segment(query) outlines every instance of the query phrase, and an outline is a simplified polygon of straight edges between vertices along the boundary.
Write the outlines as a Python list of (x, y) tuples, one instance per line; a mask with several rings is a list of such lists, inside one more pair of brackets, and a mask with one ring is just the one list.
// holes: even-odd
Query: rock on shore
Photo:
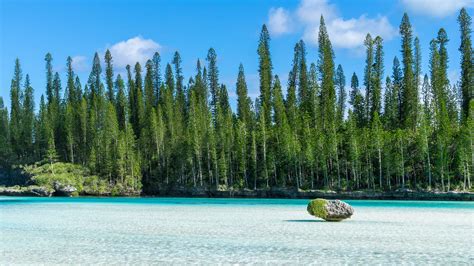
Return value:
[(316, 217), (322, 218), (327, 221), (340, 221), (351, 217), (355, 210), (348, 204), (342, 201), (336, 200), (314, 199), (309, 202), (307, 208), (308, 213)]
[(64, 196), (69, 197), (73, 195), (73, 194), (77, 192), (77, 190), (74, 186), (68, 185), (64, 185), (57, 181), (55, 181), (54, 184), (55, 195), (60, 196)]
[(54, 190), (51, 189), (46, 187), (40, 186), (30, 185), (32, 186), (24, 187), (17, 186), (9, 187), (0, 187), (0, 195), (15, 196), (34, 196), (45, 197), (49, 197), (53, 194)]

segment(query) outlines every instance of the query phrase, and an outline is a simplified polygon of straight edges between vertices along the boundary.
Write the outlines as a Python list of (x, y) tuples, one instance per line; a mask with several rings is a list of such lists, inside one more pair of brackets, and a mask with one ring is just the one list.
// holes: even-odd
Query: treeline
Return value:
[[(46, 95), (42, 97), (36, 114), (33, 93), (28, 74), (23, 80), (20, 62), (16, 60), (11, 86), (11, 107), (9, 115), (0, 98), (0, 157), (3, 168), (44, 160), (50, 163), (61, 161), (84, 165), (112, 186), (120, 185), (123, 189), (142, 189), (146, 193), (154, 193), (160, 189), (180, 186), (225, 189), (262, 189), (272, 187), (289, 187), (305, 189), (331, 188), (344, 190), (371, 189), (389, 190), (399, 188), (452, 190), (457, 189), (470, 189), (474, 163), (474, 143), (473, 58), (471, 34), (471, 18), (463, 8), (458, 17), (461, 36), (461, 79), (457, 82), (448, 80), (447, 33), (442, 28), (430, 43), (429, 71), (423, 75), (421, 69), (421, 50), (418, 38), (414, 37), (408, 15), (404, 15), (400, 26), (401, 44), (401, 61), (395, 56), (390, 74), (385, 74), (383, 38), (368, 34), (365, 40), (366, 58), (362, 81), (354, 72), (348, 79), (341, 65), (335, 65), (335, 56), (322, 16), (319, 31), (318, 59), (316, 63), (307, 62), (305, 42), (299, 41), (294, 48), (294, 56), (285, 94), (279, 77), (272, 73), (269, 32), (263, 24), (257, 49), (260, 81), (260, 96), (254, 100), (249, 97), (243, 65), (239, 65), (236, 85), (237, 103), (236, 113), (231, 110), (227, 86), (220, 84), (216, 50), (209, 49), (205, 63), (198, 60), (195, 74), (186, 81), (182, 71), (180, 55), (177, 51), (162, 72), (160, 56), (157, 52), (143, 67), (138, 63), (126, 67), (126, 77), (114, 74), (113, 59), (110, 52), (106, 51), (104, 71), (97, 53), (87, 82), (83, 85), (72, 67), (72, 59), (67, 57), (67, 78), (64, 89), (58, 73), (53, 73), (52, 54), (46, 54)], [(350, 89), (346, 94), (346, 82), (350, 80)]]

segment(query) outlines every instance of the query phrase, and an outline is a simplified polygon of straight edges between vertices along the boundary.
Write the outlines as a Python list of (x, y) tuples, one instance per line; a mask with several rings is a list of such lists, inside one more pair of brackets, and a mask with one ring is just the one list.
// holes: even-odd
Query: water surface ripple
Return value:
[(351, 219), (337, 223), (322, 222), (306, 214), (306, 200), (250, 199), (143, 198), (32, 198), (0, 197), (0, 264), (236, 264), (397, 264), (401, 263), (420, 264), (474, 264), (474, 203), (468, 202), (363, 201), (346, 201), (355, 207), (355, 214)]

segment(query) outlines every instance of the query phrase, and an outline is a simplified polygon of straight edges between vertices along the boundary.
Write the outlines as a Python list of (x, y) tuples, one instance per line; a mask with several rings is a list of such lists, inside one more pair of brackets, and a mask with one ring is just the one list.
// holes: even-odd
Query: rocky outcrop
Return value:
[(336, 200), (314, 199), (309, 202), (307, 208), (308, 213), (316, 217), (321, 218), (327, 221), (340, 221), (351, 217), (355, 210), (348, 204), (342, 201)]
[(35, 194), (35, 196), (44, 197), (48, 197), (52, 196), (53, 192), (53, 190), (46, 187), (36, 186), (31, 186), (31, 189), (30, 189), (33, 194)]
[(77, 189), (73, 186), (69, 185), (64, 185), (57, 181), (55, 181), (54, 184), (54, 191), (55, 189), (54, 195), (57, 196), (62, 196), (69, 197), (73, 196), (73, 194), (77, 193)]
[(13, 196), (31, 196), (48, 197), (52, 196), (52, 195), (54, 191), (51, 189), (46, 187), (40, 186), (28, 186), (26, 187), (15, 186), (11, 187), (0, 187), (0, 195)]

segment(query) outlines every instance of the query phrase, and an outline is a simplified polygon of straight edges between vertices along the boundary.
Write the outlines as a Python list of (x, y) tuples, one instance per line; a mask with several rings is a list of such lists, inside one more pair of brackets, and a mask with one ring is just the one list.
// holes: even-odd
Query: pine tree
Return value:
[(88, 131), (87, 133), (88, 125), (88, 120), (87, 122), (88, 117), (87, 113), (88, 107), (86, 97), (82, 97), (78, 103), (78, 138), (79, 146), (80, 160), (82, 164), (86, 164), (87, 157), (88, 151)]
[(45, 56), (46, 66), (46, 89), (47, 101), (48, 103), (52, 102), (53, 98), (53, 79), (52, 60), (52, 55), (49, 53), (48, 52)]
[[(176, 82), (176, 93), (174, 103), (174, 127), (176, 132), (185, 132), (186, 106), (186, 101), (185, 88), (183, 84), (183, 78), (181, 64), (181, 58), (178, 52), (175, 52), (173, 60)], [(185, 162), (183, 158), (186, 158), (185, 151), (185, 135), (178, 133), (176, 140), (176, 147), (183, 147), (176, 150), (177, 163), (179, 168), (179, 175), (182, 180), (184, 177), (184, 166)]]
[(67, 62), (67, 81), (66, 92), (64, 120), (64, 125), (66, 144), (66, 153), (68, 160), (74, 164), (76, 151), (75, 153), (76, 140), (75, 140), (77, 129), (77, 122), (76, 107), (77, 109), (76, 88), (74, 78), (75, 75), (72, 68), (72, 61), (71, 57), (68, 57)]
[(273, 119), (275, 127), (274, 142), (274, 147), (275, 151), (277, 168), (275, 173), (277, 177), (277, 184), (285, 185), (286, 181), (286, 176), (289, 174), (288, 167), (291, 162), (290, 157), (291, 135), (292, 135), (290, 127), (287, 118), (283, 96), (280, 81), (277, 75), (274, 78), (274, 84), (272, 97), (273, 113)]
[(120, 130), (124, 130), (127, 122), (128, 113), (128, 109), (127, 98), (125, 92), (125, 87), (124, 82), (120, 74), (118, 74), (115, 82), (115, 86), (117, 93), (117, 97), (115, 101), (116, 103), (116, 109), (117, 117), (119, 128)]
[(137, 61), (134, 68), (135, 75), (134, 90), (134, 101), (132, 105), (134, 109), (134, 117), (132, 117), (132, 126), (134, 130), (135, 136), (141, 136), (141, 129), (143, 128), (145, 116), (144, 98), (143, 91), (143, 82), (141, 74), (141, 66)]
[(260, 93), (260, 103), (263, 108), (264, 112), (264, 118), (266, 125), (264, 126), (270, 126), (271, 116), (271, 110), (270, 106), (271, 98), (272, 72), (272, 64), (269, 45), (270, 40), (270, 36), (265, 23), (262, 27), (257, 51), (259, 59), (259, 67)]
[(136, 104), (136, 98), (135, 83), (132, 77), (131, 69), (130, 65), (126, 65), (127, 77), (127, 83), (128, 97), (128, 101), (129, 107), (128, 105), (129, 114), (128, 121), (132, 126), (133, 128), (133, 122), (137, 115), (135, 102)]
[(311, 64), (309, 74), (308, 85), (310, 97), (310, 101), (309, 105), (310, 109), (310, 116), (312, 119), (311, 124), (313, 128), (316, 128), (318, 124), (320, 115), (319, 112), (319, 108), (320, 90), (318, 82), (318, 77), (316, 64), (312, 63)]
[(352, 105), (353, 113), (353, 118), (357, 126), (357, 127), (361, 127), (364, 125), (365, 121), (365, 102), (364, 97), (360, 91), (358, 78), (355, 72), (354, 72), (351, 78), (351, 86), (350, 99), (349, 103)]
[(345, 86), (346, 85), (345, 76), (341, 65), (339, 64), (336, 71), (335, 82), (335, 84), (337, 92), (337, 123), (339, 127), (342, 126), (344, 118), (345, 108), (346, 97)]
[(370, 34), (367, 34), (364, 43), (366, 47), (366, 63), (364, 71), (364, 84), (366, 93), (365, 98), (365, 108), (366, 106), (365, 115), (365, 121), (369, 121), (371, 117), (372, 103), (371, 101), (373, 97), (372, 95), (374, 90), (373, 85), (374, 80), (373, 75), (374, 56), (374, 52), (373, 45), (374, 47), (374, 42)]
[(100, 59), (98, 53), (95, 53), (93, 61), (93, 64), (91, 72), (89, 76), (88, 84), (91, 92), (91, 99), (92, 101), (97, 100), (97, 102), (102, 95), (103, 95), (101, 77), (102, 69), (100, 63)]
[(67, 154), (66, 152), (67, 158), (67, 160), (74, 164), (75, 160), (75, 150), (74, 129), (74, 108), (73, 103), (69, 102), (67, 103), (66, 104), (65, 115), (65, 119), (64, 123), (65, 125), (65, 129), (66, 137), (65, 135)]
[(86, 133), (86, 138), (88, 147), (87, 158), (86, 160), (92, 171), (99, 172), (103, 158), (103, 155), (101, 151), (101, 132), (104, 126), (105, 115), (107, 108), (104, 98), (104, 90), (101, 78), (102, 69), (100, 63), (100, 59), (98, 53), (95, 53), (91, 72), (88, 79), (88, 87), (89, 93), (87, 103), (88, 112), (87, 116)]
[(248, 96), (247, 84), (245, 79), (244, 68), (242, 64), (240, 64), (236, 86), (237, 96), (237, 116), (242, 123), (244, 123), (245, 127), (249, 127), (251, 124), (251, 116), (250, 112), (251, 104), (251, 100)]
[(106, 66), (105, 71), (105, 78), (107, 89), (107, 98), (110, 102), (114, 103), (115, 98), (114, 85), (113, 78), (114, 80), (113, 67), (113, 61), (112, 56), (109, 50), (107, 48), (105, 55), (105, 62)]
[(145, 101), (145, 116), (150, 116), (152, 108), (154, 107), (157, 100), (155, 98), (154, 87), (153, 82), (154, 84), (153, 78), (154, 74), (153, 63), (150, 59), (146, 63), (146, 71), (144, 83), (145, 98), (144, 103)]
[(435, 156), (436, 162), (436, 175), (440, 179), (442, 188), (444, 191), (446, 187), (445, 180), (448, 165), (448, 148), (450, 136), (450, 125), (447, 107), (446, 74), (442, 73), (446, 71), (447, 63), (447, 56), (446, 54), (442, 56), (440, 52), (445, 53), (445, 48), (441, 48), (440, 41), (444, 43), (447, 39), (443, 30), (440, 30), (438, 34), (438, 39), (431, 40), (430, 47), (430, 60), (431, 82), (431, 86), (435, 102), (435, 128), (436, 150)]
[(472, 30), (471, 29), (472, 23), (471, 17), (468, 13), (465, 8), (462, 8), (460, 12), (458, 17), (458, 21), (460, 26), (461, 38), (461, 44), (459, 50), (461, 53), (461, 84), (460, 84), (462, 95), (462, 116), (466, 122), (468, 116), (470, 103), (474, 97), (474, 78), (473, 53), (471, 35)]
[(375, 51), (375, 55), (374, 59), (372, 79), (373, 79), (372, 86), (372, 90), (370, 102), (371, 103), (370, 110), (370, 119), (373, 120), (376, 112), (378, 116), (380, 116), (382, 104), (381, 103), (382, 81), (384, 73), (384, 64), (383, 41), (381, 37), (377, 36), (374, 40)]
[(156, 98), (155, 107), (158, 103), (158, 100), (160, 96), (160, 91), (162, 81), (161, 74), (161, 58), (159, 53), (155, 51), (155, 53), (152, 60), (153, 64), (153, 80), (154, 96), (155, 100)]
[(9, 121), (8, 117), (9, 117), (7, 108), (4, 105), (3, 99), (4, 98), (0, 97), (0, 167), (2, 170), (8, 168), (10, 152)]
[(392, 76), (392, 94), (390, 106), (392, 115), (389, 124), (394, 128), (401, 127), (402, 123), (402, 86), (403, 80), (402, 75), (402, 71), (400, 67), (400, 64), (396, 56), (393, 61)]
[(237, 98), (237, 114), (238, 122), (236, 125), (236, 142), (237, 149), (236, 154), (237, 158), (238, 172), (243, 178), (243, 182), (238, 185), (248, 187), (249, 183), (249, 169), (248, 154), (251, 149), (250, 145), (251, 141), (251, 135), (250, 133), (253, 129), (254, 124), (251, 110), (252, 102), (249, 96), (244, 71), (244, 67), (240, 63), (236, 86)]
[(21, 124), (22, 109), (21, 96), (22, 98), (21, 85), (22, 73), (20, 64), (19, 59), (15, 59), (15, 64), (14, 75), (11, 82), (10, 97), (11, 101), (10, 108), (10, 126), (9, 124), (10, 132), (10, 140), (12, 151), (17, 159), (21, 159), (22, 155), (22, 151), (21, 130), (22, 125)]
[(299, 57), (298, 82), (298, 94), (300, 111), (305, 114), (309, 114), (311, 112), (311, 108), (310, 103), (311, 103), (311, 99), (309, 91), (308, 74), (306, 59), (306, 52), (305, 43), (301, 39), (298, 46), (299, 50), (300, 50), (298, 54), (300, 58)]
[(216, 117), (219, 95), (218, 96), (219, 90), (219, 83), (218, 78), (219, 72), (217, 66), (217, 56), (215, 50), (211, 47), (208, 52), (206, 60), (208, 61), (208, 65), (207, 82), (208, 82), (211, 95), (211, 107), (213, 118), (214, 123), (216, 122), (215, 117)]
[(294, 48), (294, 52), (293, 65), (288, 77), (288, 87), (286, 103), (286, 110), (288, 119), (292, 130), (297, 130), (298, 109), (297, 102), (298, 101), (296, 93), (298, 83), (298, 79), (299, 67), (301, 58), (300, 51), (301, 53), (300, 44), (301, 43), (297, 42)]
[[(335, 123), (336, 118), (335, 114), (336, 108), (336, 95), (334, 85), (334, 55), (323, 17), (321, 15), (318, 43), (319, 41), (318, 62), (318, 68), (320, 73), (321, 85), (321, 111), (322, 127), (323, 133), (326, 139), (324, 143), (327, 143), (325, 151), (325, 156), (328, 161), (328, 165), (332, 165), (336, 160), (336, 168), (339, 170), (339, 166), (337, 155), (337, 139)], [(332, 186), (332, 175), (329, 183), (326, 181), (326, 185)], [(328, 178), (327, 169), (325, 167), (325, 175), (327, 181)], [(338, 179), (339, 181), (339, 171), (337, 172)]]
[(413, 67), (414, 62), (412, 48), (413, 43), (412, 28), (407, 14), (405, 12), (400, 27), (400, 34), (402, 38), (402, 51), (403, 73), (403, 81), (401, 91), (402, 98), (401, 105), (401, 115), (403, 127), (413, 129), (416, 127), (418, 102), (418, 89), (414, 83), (415, 81)]
[[(59, 156), (65, 157), (64, 149), (66, 142), (64, 138), (65, 134), (64, 133), (64, 116), (61, 96), (62, 94), (62, 89), (61, 80), (58, 72), (55, 72), (53, 82), (53, 101), (50, 105), (50, 118), (52, 122), (52, 126), (54, 137), (55, 146), (58, 157)], [(100, 111), (97, 112), (100, 113)]]
[(432, 89), (430, 83), (429, 78), (427, 74), (424, 75), (424, 76), (422, 88), (422, 96), (423, 110), (424, 118), (428, 124), (430, 124), (432, 117), (432, 110), (431, 110), (433, 106), (432, 103)]
[(182, 63), (180, 55), (178, 52), (175, 52), (173, 59), (173, 63), (175, 72), (176, 86), (176, 94), (178, 98), (178, 95), (184, 95), (184, 89), (183, 80), (184, 78), (182, 74), (181, 61)]
[(104, 135), (101, 138), (103, 147), (102, 149), (104, 153), (103, 157), (104, 157), (102, 164), (101, 171), (104, 176), (108, 177), (109, 183), (115, 183), (117, 174), (115, 166), (115, 162), (117, 161), (117, 153), (119, 136), (119, 132), (115, 107), (112, 102), (108, 102), (105, 117), (104, 131), (100, 132)]
[(170, 65), (168, 64), (166, 68), (165, 75), (165, 83), (160, 90), (160, 95), (161, 97), (159, 101), (163, 111), (163, 117), (165, 125), (166, 125), (164, 147), (164, 164), (166, 180), (166, 184), (169, 184), (170, 180), (170, 175), (172, 175), (170, 161), (172, 158), (174, 150), (174, 146), (177, 132), (175, 131), (174, 122), (174, 97), (173, 99), (174, 91), (174, 78), (172, 70)]
[(35, 152), (33, 144), (34, 144), (34, 129), (35, 131), (34, 125), (35, 119), (34, 108), (34, 97), (33, 93), (34, 91), (31, 85), (29, 75), (27, 74), (25, 79), (24, 92), (22, 104), (22, 115), (21, 119), (22, 133), (21, 137), (22, 141), (22, 145), (25, 155), (26, 156), (32, 158)]
[(45, 158), (48, 145), (48, 112), (44, 97), (44, 95), (42, 95), (40, 100), (39, 111), (36, 119), (35, 132), (36, 133), (35, 138), (35, 142), (36, 150), (39, 156), (39, 158)]
[(421, 72), (421, 50), (420, 46), (419, 39), (418, 37), (415, 37), (414, 42), (414, 68), (413, 66), (414, 71), (414, 75), (415, 81), (414, 86), (417, 88), (419, 88), (420, 84)]
[[(193, 185), (195, 188), (198, 181), (201, 187), (203, 185), (202, 160), (202, 156), (201, 154), (202, 150), (201, 143), (200, 118), (199, 105), (196, 93), (195, 87), (190, 89), (189, 102), (189, 118), (188, 122), (189, 134), (189, 142), (191, 143), (193, 154), (192, 159), (193, 163), (192, 167), (193, 171)], [(198, 171), (196, 175), (194, 171)]]

